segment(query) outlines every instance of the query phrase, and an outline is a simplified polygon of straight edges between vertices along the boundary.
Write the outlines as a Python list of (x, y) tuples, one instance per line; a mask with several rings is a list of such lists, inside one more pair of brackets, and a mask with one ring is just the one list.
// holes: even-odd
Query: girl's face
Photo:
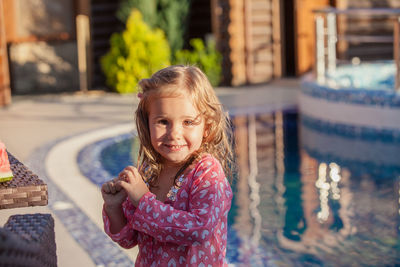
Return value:
[(161, 97), (155, 98), (150, 102), (149, 109), (149, 124), (151, 143), (153, 147), (163, 158), (163, 164), (170, 165), (179, 165), (184, 163), (188, 156), (200, 148), (203, 139), (205, 127), (204, 118), (193, 104), (191, 99), (185, 91), (181, 95), (172, 97)]

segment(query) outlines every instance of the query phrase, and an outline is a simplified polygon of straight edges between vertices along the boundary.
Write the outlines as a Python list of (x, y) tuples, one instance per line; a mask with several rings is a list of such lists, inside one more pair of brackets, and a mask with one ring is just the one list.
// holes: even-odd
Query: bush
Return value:
[(157, 4), (158, 0), (121, 0), (116, 15), (120, 21), (121, 20), (125, 25), (133, 9), (137, 9), (141, 13), (143, 17), (143, 21), (147, 24), (152, 28), (157, 27)]
[(153, 30), (143, 21), (141, 13), (138, 10), (134, 9), (128, 19), (126, 25), (126, 30), (121, 33), (115, 33), (111, 36), (110, 43), (110, 51), (100, 59), (101, 66), (106, 78), (107, 85), (113, 88), (120, 93), (131, 93), (137, 91), (137, 84), (140, 79), (150, 77), (156, 71), (166, 66), (170, 65), (170, 48), (166, 38), (162, 30), (158, 29)]
[(210, 39), (206, 42), (205, 46), (201, 38), (195, 38), (190, 40), (190, 44), (193, 50), (181, 50), (176, 52), (175, 57), (175, 64), (186, 64), (195, 65), (201, 69), (207, 76), (213, 86), (219, 85), (221, 78), (221, 74), (222, 70), (221, 66), (222, 62), (222, 57), (220, 53), (216, 50), (216, 45), (214, 40)]
[(158, 20), (157, 25), (165, 32), (169, 42), (172, 53), (173, 57), (177, 51), (183, 48), (186, 30), (188, 22), (188, 15), (191, 3), (191, 0), (158, 0)]
[(183, 48), (184, 42), (184, 37), (186, 29), (189, 10), (191, 4), (191, 0), (121, 0), (116, 16), (125, 23), (133, 7), (137, 9), (143, 14), (143, 20), (152, 28), (158, 27), (163, 30), (167, 37), (170, 47), (173, 52), (171, 55), (174, 56), (175, 52)]

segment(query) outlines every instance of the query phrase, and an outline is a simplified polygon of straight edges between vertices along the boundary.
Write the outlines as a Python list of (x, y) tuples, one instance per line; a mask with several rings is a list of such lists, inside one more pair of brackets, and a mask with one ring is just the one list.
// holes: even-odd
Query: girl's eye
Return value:
[(168, 124), (168, 121), (164, 119), (161, 119), (157, 121), (157, 124), (166, 125)]
[(185, 126), (189, 126), (194, 125), (194, 121), (192, 120), (185, 120), (184, 123)]

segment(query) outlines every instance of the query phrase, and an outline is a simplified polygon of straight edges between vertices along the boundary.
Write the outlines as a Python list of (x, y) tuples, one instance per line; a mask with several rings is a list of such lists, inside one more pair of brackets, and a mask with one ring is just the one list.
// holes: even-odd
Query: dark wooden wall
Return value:
[(123, 23), (117, 19), (116, 14), (119, 5), (119, 1), (97, 0), (91, 0), (90, 9), (90, 21), (91, 41), (92, 75), (92, 82), (91, 87), (94, 88), (105, 87), (105, 79), (100, 64), (100, 58), (107, 53), (110, 47), (110, 43), (109, 43), (112, 33), (122, 31), (124, 27)]

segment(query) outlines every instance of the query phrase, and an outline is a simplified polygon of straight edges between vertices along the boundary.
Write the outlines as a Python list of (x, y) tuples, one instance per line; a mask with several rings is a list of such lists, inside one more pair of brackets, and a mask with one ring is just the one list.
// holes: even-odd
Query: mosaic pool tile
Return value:
[[(49, 202), (48, 206), (53, 213), (58, 217), (70, 234), (76, 241), (88, 254), (97, 266), (123, 266), (130, 267), (135, 264), (119, 249), (118, 245), (111, 240), (104, 232), (103, 229), (98, 228), (82, 210), (49, 178), (44, 164), (47, 154), (53, 146), (68, 138), (64, 138), (48, 144), (34, 151), (28, 159), (26, 163), (39, 177), (45, 181), (48, 186), (49, 198)], [(60, 209), (56, 208), (57, 203), (69, 203), (66, 209)]]
[(314, 118), (301, 113), (301, 123), (307, 127), (324, 133), (329, 134), (337, 135), (349, 138), (355, 138), (365, 140), (379, 140), (385, 142), (394, 143), (392, 142), (400, 143), (400, 130), (392, 129), (378, 129), (370, 127), (358, 126), (346, 124), (336, 123), (330, 122)]

